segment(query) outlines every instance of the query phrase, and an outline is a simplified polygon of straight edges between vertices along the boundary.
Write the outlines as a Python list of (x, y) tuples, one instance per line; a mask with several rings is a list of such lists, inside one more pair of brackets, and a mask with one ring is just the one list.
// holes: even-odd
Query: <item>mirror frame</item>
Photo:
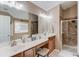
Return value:
[[(30, 21), (28, 20), (17, 19), (15, 18), (13, 22), (13, 32), (14, 36), (16, 34), (29, 34), (30, 32)], [(15, 22), (21, 22), (28, 23), (28, 32), (22, 33), (15, 33)]]

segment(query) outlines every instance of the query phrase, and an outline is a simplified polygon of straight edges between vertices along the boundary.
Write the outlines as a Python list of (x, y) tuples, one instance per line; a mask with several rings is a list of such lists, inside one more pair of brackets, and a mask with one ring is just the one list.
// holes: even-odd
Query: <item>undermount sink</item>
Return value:
[(20, 45), (18, 46), (14, 46), (10, 48), (14, 51), (17, 51), (25, 47), (24, 45)]

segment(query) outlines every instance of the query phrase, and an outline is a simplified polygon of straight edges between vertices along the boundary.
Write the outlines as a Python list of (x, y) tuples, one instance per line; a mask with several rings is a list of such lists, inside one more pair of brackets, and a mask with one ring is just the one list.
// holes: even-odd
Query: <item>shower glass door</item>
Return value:
[(62, 21), (62, 44), (72, 46), (76, 46), (77, 44), (77, 20), (65, 20), (67, 21)]

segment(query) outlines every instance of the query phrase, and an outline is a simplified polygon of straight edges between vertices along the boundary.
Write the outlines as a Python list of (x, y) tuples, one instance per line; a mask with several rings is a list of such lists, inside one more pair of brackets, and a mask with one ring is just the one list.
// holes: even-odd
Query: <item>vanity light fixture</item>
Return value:
[(23, 5), (18, 3), (16, 5), (17, 10), (18, 9), (23, 9)]
[(49, 15), (47, 15), (40, 13), (39, 16), (41, 17), (48, 18), (49, 19), (53, 17)]
[(40, 13), (39, 16), (46, 18), (47, 16), (47, 15)]

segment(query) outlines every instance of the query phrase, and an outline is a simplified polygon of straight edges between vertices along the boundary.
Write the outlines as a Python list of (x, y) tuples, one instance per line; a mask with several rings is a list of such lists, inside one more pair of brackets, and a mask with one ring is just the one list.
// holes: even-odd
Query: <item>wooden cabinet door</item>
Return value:
[(30, 49), (26, 51), (24, 51), (24, 56), (27, 57), (34, 57), (34, 48)]
[(33, 49), (30, 49), (26, 51), (24, 51), (13, 56), (11, 57), (34, 57), (36, 55), (35, 48), (31, 48)]
[(49, 50), (49, 55), (55, 48), (55, 36), (51, 37), (49, 37), (48, 44), (49, 42), (48, 46)]

